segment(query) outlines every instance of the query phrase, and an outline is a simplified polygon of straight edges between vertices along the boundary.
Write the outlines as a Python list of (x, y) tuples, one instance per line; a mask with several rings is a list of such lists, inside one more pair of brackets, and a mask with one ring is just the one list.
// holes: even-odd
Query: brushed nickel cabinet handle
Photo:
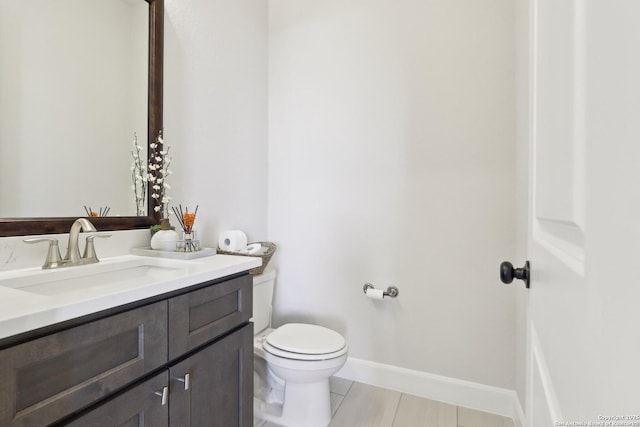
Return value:
[(169, 389), (166, 385), (164, 388), (163, 386), (162, 392), (156, 392), (153, 394), (160, 396), (161, 396), (161, 403), (163, 406), (167, 404), (168, 399), (168, 395)]
[(184, 390), (189, 390), (190, 386), (190, 374), (188, 373), (184, 375), (184, 378), (176, 378), (176, 380), (184, 384)]

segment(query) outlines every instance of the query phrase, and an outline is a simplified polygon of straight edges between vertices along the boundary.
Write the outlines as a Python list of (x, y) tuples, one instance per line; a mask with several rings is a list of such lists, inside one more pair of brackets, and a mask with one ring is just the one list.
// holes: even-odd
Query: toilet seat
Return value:
[(318, 361), (331, 359), (339, 357), (347, 353), (347, 349), (346, 347), (336, 352), (322, 354), (308, 355), (310, 354), (297, 353), (284, 351), (271, 346), (267, 342), (263, 342), (263, 349), (268, 353), (275, 356), (287, 359), (305, 361)]
[(290, 323), (282, 326), (266, 336), (262, 344), (265, 351), (276, 356), (296, 360), (324, 360), (336, 358), (344, 355), (347, 351), (347, 347), (345, 339), (338, 333), (330, 329), (315, 325), (294, 323)]

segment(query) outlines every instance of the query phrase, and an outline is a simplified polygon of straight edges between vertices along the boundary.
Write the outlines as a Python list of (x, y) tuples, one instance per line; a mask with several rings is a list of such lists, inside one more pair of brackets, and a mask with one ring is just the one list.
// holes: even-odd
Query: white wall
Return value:
[(165, 51), (164, 114), (165, 140), (172, 148), (174, 174), (169, 179), (174, 204), (181, 204), (193, 210), (199, 204), (199, 209), (195, 227), (204, 245), (216, 247), (218, 232), (231, 228), (243, 229), (253, 241), (266, 239), (267, 162), (267, 4), (261, 0), (197, 0), (186, 3), (178, 0), (165, 0)]
[[(270, 0), (269, 5), (269, 238), (279, 244), (279, 273), (275, 303), (276, 323), (294, 320), (314, 321), (346, 334), (352, 357), (513, 389), (515, 356), (515, 290), (498, 282), (498, 263), (515, 255), (515, 52), (514, 6), (510, 0), (437, 0), (418, 2), (407, 0), (354, 0), (348, 1)], [(401, 291), (397, 301), (374, 301), (364, 298), (361, 286), (369, 281), (382, 288), (394, 283)]]

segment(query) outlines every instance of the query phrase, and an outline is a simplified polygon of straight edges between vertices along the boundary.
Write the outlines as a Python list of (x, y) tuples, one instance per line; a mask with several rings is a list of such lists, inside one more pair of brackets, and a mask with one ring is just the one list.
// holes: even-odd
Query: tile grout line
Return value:
[(336, 410), (332, 413), (330, 425), (333, 420), (335, 416), (338, 412), (340, 408), (344, 402), (346, 396), (346, 394), (340, 402), (335, 409)]
[(353, 385), (355, 382), (356, 381), (351, 381), (351, 382), (344, 396), (345, 398), (350, 391), (353, 386)]
[(401, 399), (402, 401), (402, 395), (403, 397), (404, 393), (400, 393), (400, 397), (396, 406), (396, 411), (395, 409), (394, 417), (392, 421), (391, 426), (392, 427), (394, 426), (396, 421), (399, 409), (400, 403)]

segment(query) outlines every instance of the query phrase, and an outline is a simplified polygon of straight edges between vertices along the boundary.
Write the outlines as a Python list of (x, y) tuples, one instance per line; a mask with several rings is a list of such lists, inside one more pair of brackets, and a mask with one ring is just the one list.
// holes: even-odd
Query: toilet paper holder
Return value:
[[(393, 286), (389, 286), (386, 291), (383, 292), (384, 297), (388, 297), (395, 298), (399, 295), (399, 291), (397, 287)], [(363, 291), (366, 295), (368, 289), (375, 289), (375, 287), (370, 283), (366, 283), (363, 287)]]

